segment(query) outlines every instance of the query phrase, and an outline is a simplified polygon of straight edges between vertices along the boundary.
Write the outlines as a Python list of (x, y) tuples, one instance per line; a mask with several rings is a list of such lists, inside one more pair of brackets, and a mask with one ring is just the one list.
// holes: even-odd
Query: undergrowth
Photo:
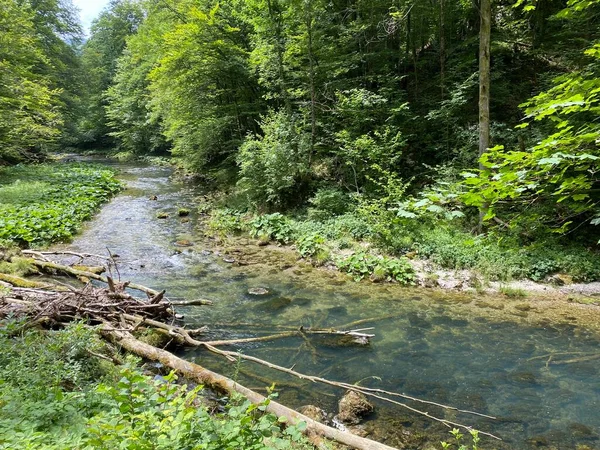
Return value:
[(139, 359), (127, 357), (121, 366), (114, 366), (111, 362), (95, 357), (92, 353), (102, 353), (120, 357), (86, 325), (77, 323), (58, 331), (23, 330), (23, 323), (9, 319), (0, 323), (0, 443), (0, 449), (54, 450), (71, 449), (126, 449), (130, 450), (205, 449), (209, 450), (238, 449), (305, 449), (312, 448), (301, 435), (303, 424), (286, 427), (284, 421), (264, 412), (270, 400), (256, 406), (241, 397), (229, 398), (223, 412), (213, 414), (203, 402), (201, 385), (193, 388), (181, 383), (173, 373), (154, 377), (144, 374), (138, 366)]
[(110, 170), (87, 165), (83, 166), (75, 164), (44, 164), (40, 165), (21, 165), (0, 169), (0, 244), (16, 244), (22, 247), (41, 246), (70, 239), (84, 221), (90, 218), (100, 205), (109, 199), (121, 189), (121, 185), (114, 177), (114, 173)]
[(485, 234), (476, 234), (464, 230), (467, 224), (454, 220), (432, 217), (402, 217), (389, 205), (334, 194), (328, 190), (325, 195), (315, 196), (307, 209), (290, 212), (286, 215), (280, 213), (262, 214), (247, 211), (243, 206), (227, 207), (227, 198), (211, 209), (205, 204), (200, 205), (203, 213), (209, 211), (208, 230), (221, 236), (244, 233), (264, 241), (274, 241), (284, 244), (293, 244), (300, 255), (318, 265), (332, 263), (358, 280), (367, 277), (376, 281), (389, 280), (410, 283), (414, 280), (414, 273), (407, 258), (425, 259), (446, 269), (475, 271), (488, 280), (508, 281), (525, 278), (540, 282), (553, 273), (566, 273), (578, 282), (588, 282), (600, 279), (600, 266), (597, 251), (558, 236), (535, 236), (524, 240), (522, 236), (508, 232), (497, 233), (492, 230)]

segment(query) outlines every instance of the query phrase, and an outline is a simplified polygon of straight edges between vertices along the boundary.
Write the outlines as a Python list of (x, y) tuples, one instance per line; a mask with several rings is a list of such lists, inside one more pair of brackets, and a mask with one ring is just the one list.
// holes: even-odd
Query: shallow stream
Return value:
[[(356, 328), (374, 327), (371, 346), (339, 345), (339, 340), (324, 337), (296, 338), (238, 346), (241, 351), (303, 372), (341, 381), (377, 387), (496, 416), (498, 421), (430, 409), (432, 413), (502, 436), (502, 443), (484, 438), (481, 449), (512, 448), (600, 449), (600, 357), (600, 338), (596, 331), (577, 326), (576, 319), (560, 323), (527, 321), (529, 305), (502, 309), (490, 300), (368, 283), (356, 283), (340, 274), (318, 270), (296, 262), (290, 253), (271, 248), (248, 248), (245, 253), (262, 264), (240, 266), (223, 261), (223, 256), (198, 233), (193, 200), (202, 192), (191, 183), (171, 179), (171, 169), (123, 164), (117, 165), (128, 188), (102, 210), (67, 248), (106, 255), (106, 247), (118, 255), (120, 277), (166, 291), (171, 298), (209, 298), (215, 305), (179, 308), (190, 327), (209, 325), (211, 337), (250, 337), (278, 331), (277, 325), (324, 327), (339, 327), (368, 318)], [(250, 363), (231, 364), (199, 350), (185, 350), (185, 356), (259, 391), (275, 380), (280, 401), (294, 408), (313, 403), (335, 414), (340, 392), (324, 386), (303, 382)], [(401, 408), (376, 403), (376, 412), (364, 426), (371, 437), (402, 448), (440, 448), (439, 439), (450, 437), (444, 427)], [(181, 220), (176, 211), (183, 206), (193, 211), (187, 222)], [(248, 288), (265, 287), (270, 292), (263, 296), (249, 295)], [(158, 212), (167, 211), (169, 218), (157, 219)], [(193, 246), (176, 245), (187, 239)]]

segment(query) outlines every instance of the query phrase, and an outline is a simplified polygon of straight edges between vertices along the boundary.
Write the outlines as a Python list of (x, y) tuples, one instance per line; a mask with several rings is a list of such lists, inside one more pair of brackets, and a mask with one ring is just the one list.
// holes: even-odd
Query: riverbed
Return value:
[[(494, 420), (410, 404), (445, 418), (470, 425), (502, 437), (502, 442), (483, 438), (481, 449), (510, 448), (600, 449), (600, 345), (596, 306), (558, 307), (543, 298), (510, 299), (405, 288), (391, 284), (356, 283), (341, 273), (316, 269), (298, 260), (293, 252), (273, 246), (262, 248), (240, 240), (215, 246), (205, 236), (194, 206), (203, 189), (190, 181), (173, 178), (172, 169), (135, 164), (114, 164), (128, 188), (103, 209), (66, 248), (105, 255), (108, 249), (117, 256), (120, 278), (167, 291), (169, 298), (210, 299), (214, 305), (179, 308), (191, 328), (208, 324), (210, 337), (251, 337), (276, 332), (280, 326), (343, 327), (360, 321), (356, 328), (373, 327), (374, 338), (368, 347), (325, 337), (296, 338), (237, 346), (238, 350), (308, 374), (389, 390), (494, 416)], [(196, 349), (183, 351), (185, 357), (234, 378), (249, 387), (263, 392), (273, 380), (281, 402), (293, 408), (312, 403), (334, 414), (342, 392), (303, 381), (246, 362), (233, 364)], [(440, 448), (438, 440), (451, 438), (443, 426), (400, 407), (375, 402), (376, 412), (366, 421), (361, 432), (399, 448)], [(261, 287), (269, 292), (263, 295), (250, 295), (249, 289)], [(179, 208), (188, 208), (192, 213), (185, 218), (178, 215)]]

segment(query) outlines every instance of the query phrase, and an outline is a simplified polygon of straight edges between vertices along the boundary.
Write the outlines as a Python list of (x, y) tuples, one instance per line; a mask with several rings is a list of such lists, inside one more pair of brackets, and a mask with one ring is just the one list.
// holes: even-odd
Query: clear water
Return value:
[[(549, 354), (562, 360), (598, 354), (600, 338), (592, 332), (572, 325), (526, 325), (507, 313), (486, 314), (487, 309), (464, 303), (459, 297), (435, 295), (426, 290), (408, 290), (395, 286), (353, 282), (338, 274), (296, 267), (286, 269), (290, 257), (272, 250), (262, 250), (256, 256), (269, 264), (239, 267), (225, 262), (204, 243), (197, 230), (197, 219), (193, 213), (187, 223), (177, 216), (178, 207), (194, 208), (194, 198), (201, 192), (190, 183), (171, 180), (169, 169), (121, 164), (121, 176), (128, 184), (128, 189), (105, 207), (68, 248), (105, 255), (107, 248), (119, 255), (121, 277), (159, 289), (166, 289), (171, 298), (209, 298), (215, 305), (180, 308), (190, 326), (210, 325), (210, 337), (245, 337), (277, 332), (276, 325), (338, 327), (363, 319), (373, 319), (356, 327), (373, 326), (376, 335), (370, 346), (339, 345), (339, 341), (324, 337), (296, 338), (237, 346), (239, 350), (303, 372), (337, 380), (395, 391), (499, 417), (495, 421), (430, 409), (432, 413), (499, 435), (505, 440), (501, 443), (485, 439), (483, 448), (513, 448), (600, 449), (600, 358), (567, 364), (547, 364)], [(184, 355), (209, 368), (234, 377), (252, 389), (262, 390), (275, 379), (281, 402), (293, 407), (314, 403), (333, 413), (341, 393), (327, 387), (304, 382), (250, 363), (234, 365), (198, 349), (186, 349)], [(372, 437), (402, 448), (439, 448), (438, 441), (447, 435), (447, 428), (399, 408), (376, 403), (376, 412), (365, 425)], [(251, 287), (268, 287), (269, 295), (257, 297), (247, 293)], [(175, 244), (184, 238), (197, 244), (188, 248)], [(160, 210), (170, 213), (168, 219), (155, 218)]]

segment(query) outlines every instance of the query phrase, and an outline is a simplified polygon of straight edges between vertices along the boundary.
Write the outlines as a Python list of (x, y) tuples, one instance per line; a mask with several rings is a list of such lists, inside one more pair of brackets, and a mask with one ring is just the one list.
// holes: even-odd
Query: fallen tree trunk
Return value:
[[(178, 357), (169, 352), (139, 341), (128, 332), (117, 330), (107, 324), (100, 328), (100, 333), (106, 338), (119, 345), (129, 351), (149, 360), (157, 361), (174, 370), (184, 377), (223, 392), (231, 393), (236, 392), (242, 394), (253, 403), (258, 404), (266, 401), (265, 397), (239, 384), (228, 378), (211, 371), (201, 366)], [(309, 434), (315, 434), (359, 450), (398, 450), (393, 447), (324, 425), (270, 399), (266, 411), (287, 419), (287, 423), (294, 425), (304, 421), (307, 425), (305, 433)]]

